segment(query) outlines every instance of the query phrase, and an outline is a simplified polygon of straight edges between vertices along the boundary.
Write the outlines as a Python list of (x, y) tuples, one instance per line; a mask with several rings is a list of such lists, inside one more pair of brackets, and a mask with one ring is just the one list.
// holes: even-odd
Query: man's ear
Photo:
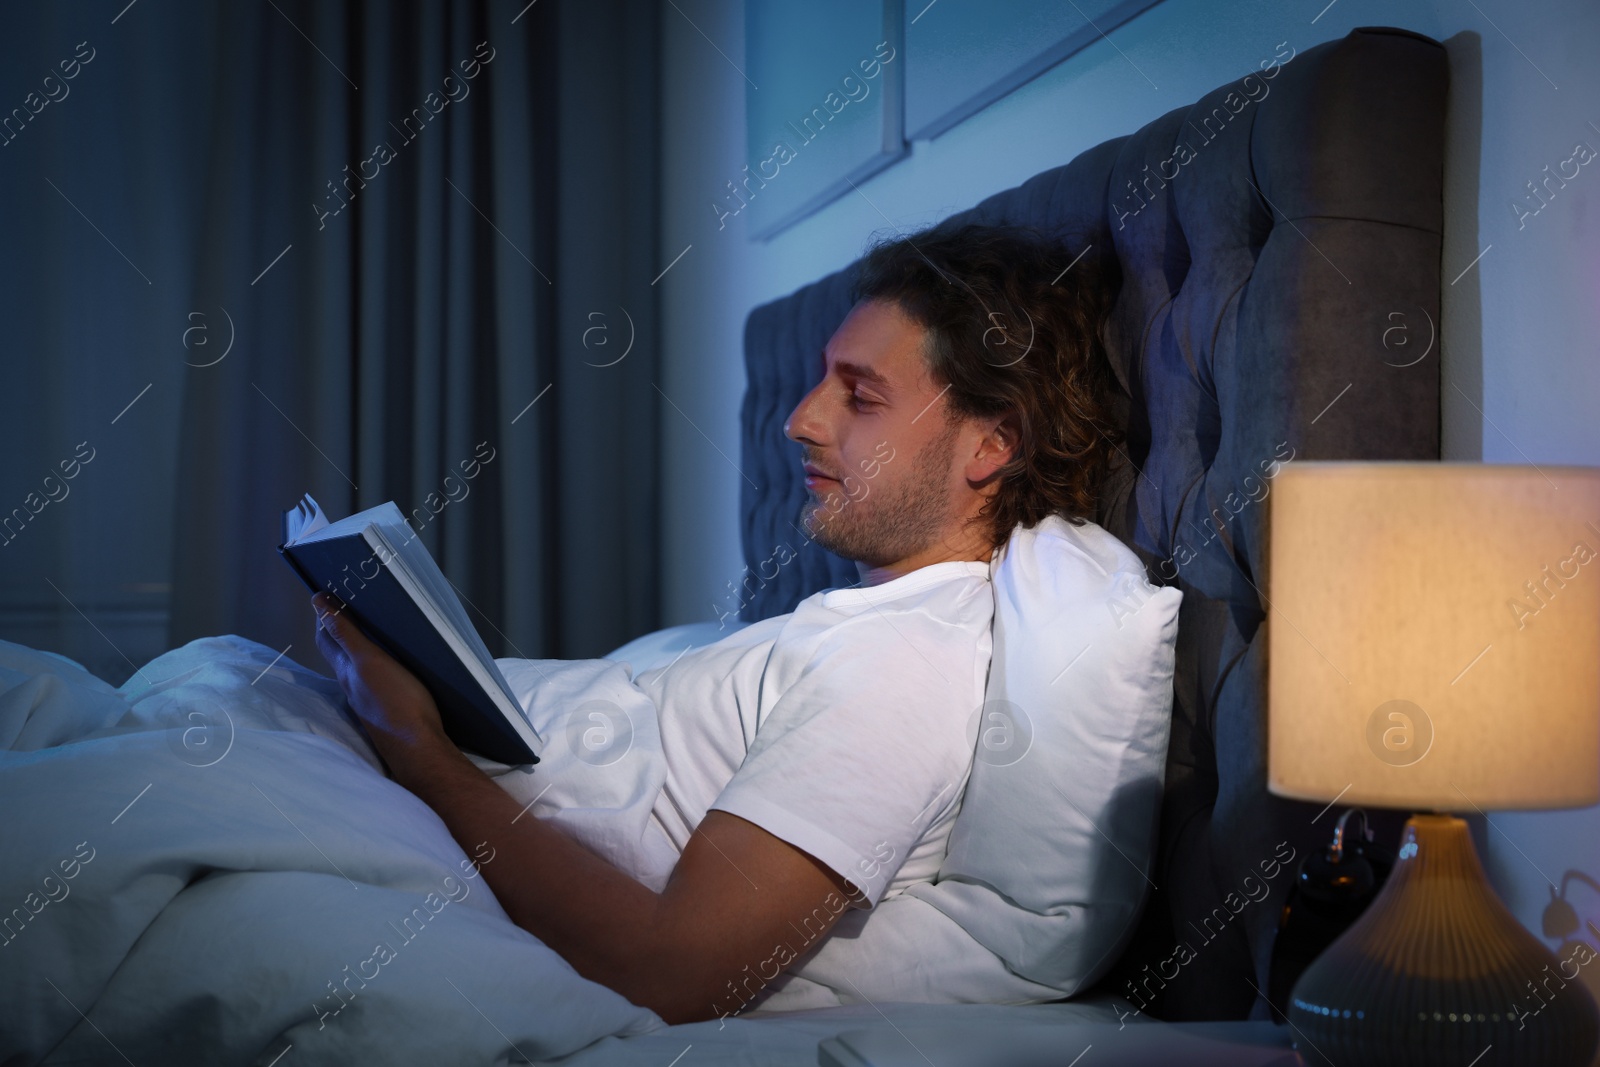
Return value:
[(1020, 441), (1020, 423), (1014, 412), (986, 420), (983, 424), (985, 430), (967, 467), (966, 473), (969, 480), (981, 484), (990, 480), (1016, 456)]

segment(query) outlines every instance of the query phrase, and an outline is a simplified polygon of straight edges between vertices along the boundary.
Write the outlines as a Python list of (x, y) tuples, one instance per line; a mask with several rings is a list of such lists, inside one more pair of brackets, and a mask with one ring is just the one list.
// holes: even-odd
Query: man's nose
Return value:
[(819, 429), (812, 415), (814, 398), (818, 387), (814, 387), (799, 402), (786, 420), (784, 426), (784, 435), (795, 442), (819, 443)]

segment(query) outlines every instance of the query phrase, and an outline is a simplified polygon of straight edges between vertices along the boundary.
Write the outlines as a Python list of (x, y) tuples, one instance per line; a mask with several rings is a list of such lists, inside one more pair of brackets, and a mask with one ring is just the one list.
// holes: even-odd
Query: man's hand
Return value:
[(344, 605), (330, 594), (318, 593), (311, 598), (318, 617), (317, 644), (335, 673), (349, 703), (397, 781), (409, 786), (427, 760), (441, 751), (457, 752), (444, 732), (436, 704), (425, 686), (408, 670), (370, 640), (344, 611)]

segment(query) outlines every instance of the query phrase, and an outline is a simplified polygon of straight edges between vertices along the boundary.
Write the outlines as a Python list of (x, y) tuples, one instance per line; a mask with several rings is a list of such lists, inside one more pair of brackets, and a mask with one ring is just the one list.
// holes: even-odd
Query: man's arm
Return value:
[(712, 810), (693, 833), (661, 894), (649, 889), (556, 828), (523, 814), (520, 804), (464, 757), (444, 733), (435, 702), (417, 679), (364, 636), (330, 597), (314, 597), (319, 616), (318, 643), (393, 777), (434, 809), (464, 849), (487, 841), (495, 858), (481, 869), (511, 919), (560, 953), (578, 972), (675, 1023), (733, 1014), (826, 934), (847, 907), (852, 888), (809, 855), (746, 820)]

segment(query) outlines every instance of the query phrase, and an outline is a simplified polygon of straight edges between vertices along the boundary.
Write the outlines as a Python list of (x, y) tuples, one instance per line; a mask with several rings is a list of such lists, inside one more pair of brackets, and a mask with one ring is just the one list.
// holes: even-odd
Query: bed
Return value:
[[(507, 920), (465, 856), (326, 714), (332, 683), (237, 638), (213, 638), (167, 653), (116, 690), (61, 658), (7, 645), (0, 660), (2, 910), (15, 917), (0, 946), (0, 1062), (308, 1062), (885, 1063), (871, 1042), (892, 1032), (915, 1050), (955, 1025), (996, 1039), (1041, 1027), (1122, 1026), (1137, 1002), (1135, 1023), (1257, 1020), (1255, 1031), (1217, 1030), (1266, 1046), (1272, 936), (1290, 879), (1281, 877), (1169, 977), (1173, 950), (1285, 841), (1299, 854), (1329, 834), (1331, 818), (1316, 808), (1265, 792), (1265, 523), (1272, 465), (1302, 459), (1438, 459), (1440, 378), (1434, 340), (1439, 323), (1445, 49), (1409, 31), (1369, 27), (1250, 74), (960, 213), (967, 220), (1031, 224), (1076, 251), (1114, 257), (1122, 279), (1106, 338), (1120, 384), (1127, 452), (1102, 489), (1097, 522), (1139, 555), (1151, 582), (1183, 591), (1152, 891), (1124, 949), (1092, 985), (1052, 1004), (852, 1003), (672, 1027), (580, 977)], [(746, 322), (741, 458), (746, 623), (788, 611), (810, 592), (855, 581), (854, 569), (809, 543), (770, 579), (760, 567), (773, 545), (791, 536), (803, 495), (797, 448), (782, 437), (782, 419), (811, 385), (816, 353), (848, 310), (849, 267), (753, 311)], [(664, 655), (714, 636), (716, 623), (653, 634), (608, 658)], [(384, 920), (396, 931), (389, 960), (351, 954), (343, 931)]]

